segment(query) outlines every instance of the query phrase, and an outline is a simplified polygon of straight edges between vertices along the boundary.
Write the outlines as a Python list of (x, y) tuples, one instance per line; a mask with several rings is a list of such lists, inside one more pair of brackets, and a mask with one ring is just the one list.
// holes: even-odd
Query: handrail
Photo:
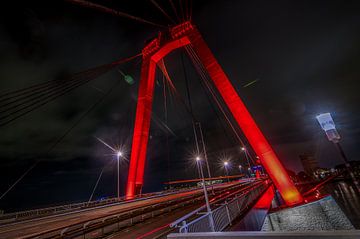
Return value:
[[(90, 208), (98, 206), (105, 205), (113, 203), (123, 202), (125, 201), (125, 197), (118, 198), (110, 198), (103, 200), (96, 200), (88, 202), (84, 202), (68, 204), (48, 207), (21, 211), (9, 213), (0, 214), (0, 226), (2, 221), (9, 220), (13, 219), (12, 223), (13, 222), (21, 218), (32, 218), (41, 216), (45, 216), (52, 215), (56, 213), (60, 213), (72, 211), (72, 210)], [(161, 196), (173, 194), (174, 193), (190, 191), (195, 189), (199, 187), (190, 187), (192, 188), (187, 188), (174, 191), (168, 191), (170, 190), (149, 193), (136, 196), (135, 198), (126, 202), (130, 202), (139, 200), (152, 198), (154, 196), (161, 195)]]
[[(54, 229), (38, 233), (34, 236), (40, 237), (46, 235), (50, 233), (54, 233), (58, 232), (60, 233), (67, 228), (74, 228), (79, 229), (80, 227), (84, 229), (86, 229), (82, 227), (86, 224), (87, 225), (93, 225), (96, 227), (98, 223), (103, 223), (102, 221), (105, 217), (108, 219), (119, 217), (122, 215), (132, 214), (130, 213), (137, 210), (145, 210), (149, 208), (154, 208), (152, 207), (172, 203), (174, 202), (187, 200), (201, 196), (201, 190), (200, 190), (195, 194), (191, 194), (187, 196), (168, 201), (163, 202), (156, 204), (145, 206), (140, 206), (136, 208), (127, 210), (119, 213), (114, 213), (111, 215), (102, 216), (97, 218), (92, 219), (88, 219), (84, 221), (73, 224), (68, 226), (64, 226)], [(226, 190), (221, 188), (220, 188), (220, 190)], [(237, 186), (239, 186), (238, 183)], [(225, 189), (228, 190), (228, 188)]]
[[(182, 217), (171, 223), (170, 222), (170, 227), (176, 227), (181, 223), (187, 219), (201, 211), (206, 208), (206, 205), (203, 205), (197, 209), (187, 214)], [(214, 203), (214, 205), (221, 200), (221, 198), (214, 201), (211, 201), (210, 204), (213, 205)], [(240, 191), (244, 191), (250, 187), (245, 187), (236, 192), (237, 194)], [(257, 183), (259, 184), (253, 185), (253, 187), (257, 187), (257, 186), (262, 183), (261, 182)], [(253, 183), (251, 182), (249, 182), (245, 185)]]
[[(235, 219), (246, 208), (250, 205), (253, 199), (257, 198), (261, 195), (268, 189), (270, 185), (266, 181), (262, 181), (252, 186), (252, 190), (246, 190), (250, 187), (244, 188), (239, 196), (236, 192), (235, 194), (236, 196), (231, 200), (220, 206), (211, 212), (207, 212), (199, 217), (188, 223), (184, 220), (188, 218), (187, 215), (192, 215), (196, 214), (192, 212), (185, 216), (170, 224), (171, 227), (180, 227), (179, 232), (181, 233), (185, 232), (186, 233), (190, 231), (195, 232), (211, 231), (213, 230), (217, 231), (221, 231)], [(211, 229), (210, 225), (208, 223), (212, 217), (214, 224), (215, 228)], [(245, 196), (250, 197), (250, 200), (244, 200)], [(226, 220), (223, 218), (227, 218)], [(200, 212), (196, 210), (195, 211)]]

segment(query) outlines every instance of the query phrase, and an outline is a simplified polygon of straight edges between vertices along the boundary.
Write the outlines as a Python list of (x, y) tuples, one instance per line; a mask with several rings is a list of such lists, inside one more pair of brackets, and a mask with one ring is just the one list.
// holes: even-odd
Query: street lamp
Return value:
[(195, 159), (196, 159), (197, 167), (198, 167), (198, 171), (200, 171), (202, 183), (202, 187), (203, 187), (204, 194), (207, 210), (209, 216), (210, 222), (210, 226), (213, 232), (214, 231), (215, 231), (214, 223), (212, 215), (212, 213), (210, 205), (208, 196), (206, 187), (205, 182), (203, 171), (201, 163), (201, 159), (198, 155)]
[[(242, 148), (241, 146), (241, 151), (243, 151), (245, 155), (248, 165), (249, 168), (251, 168), (250, 162), (247, 152), (246, 148), (243, 146)], [(250, 177), (251, 173), (251, 172), (250, 170), (250, 175), (247, 176)]]
[(228, 167), (229, 164), (228, 161), (224, 161), (224, 165), (225, 171), (227, 177), (227, 181), (229, 182), (229, 178)]
[(335, 124), (332, 118), (330, 113), (324, 113), (316, 116), (317, 120), (319, 123), (321, 127), (325, 132), (329, 141), (333, 142), (339, 151), (340, 155), (344, 162), (347, 170), (355, 185), (357, 186), (358, 190), (360, 190), (359, 188), (359, 184), (354, 175), (352, 171), (351, 167), (343, 149), (342, 148), (340, 144), (340, 140), (341, 138), (335, 126)]
[(239, 168), (241, 174), (242, 172), (242, 165), (239, 165)]
[(119, 189), (120, 182), (119, 169), (119, 165), (120, 157), (124, 156), (123, 155), (123, 153), (122, 152), (118, 150), (116, 153), (117, 157), (117, 197), (119, 201), (120, 197), (120, 187)]

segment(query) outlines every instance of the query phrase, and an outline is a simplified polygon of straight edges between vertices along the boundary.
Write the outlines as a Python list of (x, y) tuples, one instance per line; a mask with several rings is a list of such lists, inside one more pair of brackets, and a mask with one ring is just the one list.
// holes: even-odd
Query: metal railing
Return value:
[[(118, 203), (125, 202), (125, 197), (121, 197), (119, 198), (110, 198), (102, 200), (96, 200), (88, 202), (84, 202), (68, 204), (36, 209), (22, 211), (10, 213), (6, 213), (0, 214), (0, 225), (3, 224), (24, 220), (40, 217), (55, 215), (63, 213), (71, 212), (71, 211), (84, 209), (113, 204)], [(170, 190), (151, 193), (144, 194), (136, 196), (132, 201), (143, 200), (158, 196), (163, 196), (169, 194), (176, 193), (184, 191), (190, 191), (195, 189), (198, 187), (193, 187), (180, 190)]]
[(210, 224), (211, 217), (213, 218), (214, 224), (214, 230), (218, 232), (224, 230), (227, 226), (231, 225), (234, 220), (238, 217), (257, 199), (265, 192), (270, 185), (264, 182), (256, 186), (250, 190), (244, 192), (235, 196), (233, 199), (228, 202), (226, 202), (219, 207), (209, 213), (207, 212), (201, 216), (190, 222), (182, 221), (179, 231), (180, 233), (201, 232), (209, 232), (213, 231)]
[[(169, 212), (197, 203), (201, 203), (203, 200), (203, 196), (201, 190), (200, 190), (186, 196), (155, 204), (144, 206), (126, 211), (115, 213), (97, 218), (89, 219), (66, 226), (56, 228), (46, 231), (37, 233), (35, 238), (82, 238), (86, 239), (103, 237), (104, 236), (143, 221), (160, 215)], [(235, 190), (239, 187), (242, 187), (244, 184), (234, 184), (226, 187), (220, 187), (215, 189), (215, 193), (218, 195), (223, 195), (231, 189)], [(207, 190), (211, 190), (210, 186)], [(250, 182), (245, 184), (245, 185), (250, 184)]]

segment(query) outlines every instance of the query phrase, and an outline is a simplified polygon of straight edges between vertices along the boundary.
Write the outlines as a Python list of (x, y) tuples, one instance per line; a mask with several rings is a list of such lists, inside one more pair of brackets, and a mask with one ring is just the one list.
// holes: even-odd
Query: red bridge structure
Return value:
[(217, 61), (198, 30), (189, 20), (165, 31), (160, 32), (158, 36), (154, 39), (143, 49), (142, 54), (143, 60), (142, 64), (140, 85), (138, 93), (138, 97), (130, 163), (126, 193), (126, 198), (131, 199), (141, 192), (144, 180), (144, 169), (145, 165), (149, 133), (153, 100), (155, 74), (157, 65), (162, 63), (162, 59), (171, 52), (179, 48), (185, 48), (188, 54), (196, 58), (203, 67), (221, 96), (238, 125), (241, 129), (266, 170), (288, 206), (303, 203), (303, 198), (290, 179), (286, 171), (268, 142), (257, 125), (242, 101), (228, 78)]

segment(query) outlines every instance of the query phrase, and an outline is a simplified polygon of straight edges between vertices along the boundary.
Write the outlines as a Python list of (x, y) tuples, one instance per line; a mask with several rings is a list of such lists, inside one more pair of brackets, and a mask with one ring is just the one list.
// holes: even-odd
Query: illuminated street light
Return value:
[(120, 151), (117, 151), (117, 156), (120, 157), (124, 154)]
[(341, 138), (337, 130), (334, 122), (332, 118), (330, 113), (324, 113), (316, 116), (316, 118), (319, 123), (321, 127), (325, 132), (329, 141), (333, 142), (337, 148), (345, 164), (345, 166), (348, 172), (354, 183), (357, 187), (360, 192), (359, 184), (353, 173), (350, 165), (345, 153), (340, 144), (340, 140)]
[(120, 158), (124, 158), (127, 159), (124, 156), (124, 151), (123, 153), (124, 148), (125, 147), (121, 147), (122, 150), (118, 150), (113, 147), (100, 138), (94, 136), (97, 140), (103, 144), (103, 145), (112, 150), (112, 155), (115, 155), (117, 158), (117, 199), (121, 198), (120, 197), (120, 189), (119, 187), (120, 183), (120, 179), (119, 164)]
[(123, 154), (122, 152), (118, 150), (117, 152), (116, 150), (117, 160), (117, 197), (119, 201), (120, 197), (120, 187), (119, 189), (120, 181), (120, 177), (119, 166), (120, 156), (121, 158)]
[(241, 174), (243, 173), (242, 170), (243, 172), (242, 168), (242, 165), (239, 165), (239, 169)]
[(215, 230), (214, 224), (213, 217), (209, 201), (207, 190), (205, 183), (205, 180), (203, 171), (201, 163), (201, 159), (198, 155), (195, 159), (196, 159), (196, 163), (198, 168), (198, 172), (199, 170), (200, 172), (202, 183), (202, 185), (204, 193), (205, 201), (206, 201), (206, 205), (210, 220), (210, 226), (212, 230), (212, 231), (216, 231)]
[(229, 177), (228, 168), (229, 162), (228, 161), (224, 161), (224, 165), (225, 171), (227, 178), (228, 183), (229, 181)]
[[(250, 162), (248, 155), (248, 153), (245, 147), (243, 147), (245, 146), (241, 147), (241, 151), (243, 151), (247, 161), (249, 169), (251, 167)], [(249, 177), (251, 176), (251, 171), (249, 176), (247, 173), (248, 178)]]

